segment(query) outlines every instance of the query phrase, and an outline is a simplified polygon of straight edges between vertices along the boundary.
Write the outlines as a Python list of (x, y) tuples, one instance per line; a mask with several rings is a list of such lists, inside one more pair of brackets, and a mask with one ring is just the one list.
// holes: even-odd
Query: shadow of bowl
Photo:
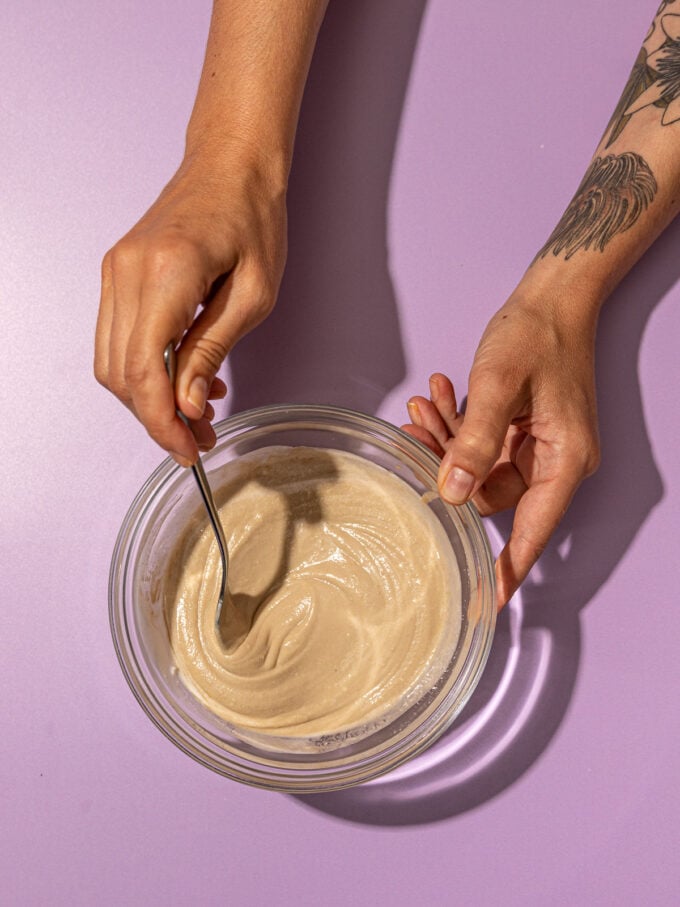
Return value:
[[(497, 794), (519, 777), (544, 749), (554, 733), (569, 702), (578, 667), (580, 644), (577, 613), (567, 634), (563, 623), (553, 628), (549, 624), (537, 625), (528, 617), (524, 594), (520, 590), (500, 615), (492, 650), (483, 677), (461, 716), (441, 738), (425, 752), (390, 773), (358, 787), (331, 793), (297, 797), (307, 806), (361, 824), (392, 826), (432, 823), (472, 809)], [(495, 551), (501, 547), (501, 534), (490, 520), (485, 523)]]

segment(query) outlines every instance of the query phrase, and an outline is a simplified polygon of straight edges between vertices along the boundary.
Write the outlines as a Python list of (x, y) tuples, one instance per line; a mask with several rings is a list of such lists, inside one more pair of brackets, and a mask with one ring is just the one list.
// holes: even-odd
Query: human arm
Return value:
[[(234, 343), (264, 318), (274, 305), (285, 261), (286, 247), (285, 197), (300, 104), (312, 52), (328, 0), (215, 0), (203, 69), (186, 137), (185, 153), (178, 170), (146, 214), (104, 257), (100, 306), (96, 332), (94, 369), (97, 379), (133, 411), (152, 437), (185, 466), (195, 461), (199, 451), (215, 444), (209, 399), (221, 396), (227, 391), (215, 374)], [(171, 390), (163, 365), (163, 349), (171, 340), (178, 344), (176, 391)], [(175, 414), (176, 405), (193, 421), (191, 432)]]
[(594, 378), (594, 342), (600, 307), (617, 284), (678, 211), (680, 196), (680, 79), (670, 77), (680, 71), (680, 3), (668, 3), (659, 10), (620, 102), (570, 206), (503, 307), (494, 315), (483, 334), (469, 378), (465, 417), (458, 412), (451, 383), (441, 373), (432, 377), (430, 396), (411, 399), (409, 430), (442, 456), (439, 479), (442, 496), (455, 503), (473, 497), (483, 514), (515, 506), (512, 533), (496, 564), (499, 606), (506, 602), (527, 574), (565, 512), (579, 483), (596, 468), (599, 457)]

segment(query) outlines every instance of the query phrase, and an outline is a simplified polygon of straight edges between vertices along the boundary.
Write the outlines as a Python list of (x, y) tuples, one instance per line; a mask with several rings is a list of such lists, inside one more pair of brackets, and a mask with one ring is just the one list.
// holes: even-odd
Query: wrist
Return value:
[(291, 161), (291, 152), (280, 144), (272, 143), (268, 145), (252, 139), (246, 132), (230, 134), (225, 133), (217, 134), (210, 130), (188, 129), (184, 157), (179, 170), (199, 172), (209, 175), (213, 180), (233, 182), (236, 174), (272, 198), (282, 198), (286, 195)]
[(511, 297), (522, 300), (523, 307), (551, 314), (557, 319), (576, 325), (596, 324), (602, 306), (617, 283), (601, 267), (601, 262), (594, 263), (589, 259), (585, 263), (551, 257), (535, 260), (524, 275)]

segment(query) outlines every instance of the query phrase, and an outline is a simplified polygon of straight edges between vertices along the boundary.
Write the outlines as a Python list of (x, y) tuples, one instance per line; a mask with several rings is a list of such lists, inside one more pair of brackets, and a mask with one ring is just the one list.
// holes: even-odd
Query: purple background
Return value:
[[(195, 764), (166, 741), (137, 706), (118, 668), (107, 627), (107, 574), (112, 547), (127, 506), (160, 455), (137, 424), (90, 376), (101, 255), (150, 204), (178, 162), (202, 57), (209, 12), (208, 0), (5, 2), (0, 11), (0, 240), (2, 461), (0, 778), (2, 785), (0, 871), (2, 904), (486, 904), (671, 905), (678, 898), (678, 656), (677, 585), (680, 291), (677, 287), (679, 223), (671, 227), (610, 300), (600, 324), (598, 367), (603, 466), (582, 488), (541, 565), (501, 619), (489, 669), (464, 721), (426, 757), (377, 785), (317, 798), (295, 798), (240, 787)], [(441, 368), (463, 387), (479, 335), (552, 228), (584, 171), (655, 10), (652, 2), (453, 3), (446, 0), (332, 0), (310, 77), (290, 194), (290, 259), (279, 306), (267, 324), (243, 342), (232, 358), (230, 406), (239, 408), (280, 399), (330, 399), (402, 422), (406, 397), (425, 390), (429, 371)]]

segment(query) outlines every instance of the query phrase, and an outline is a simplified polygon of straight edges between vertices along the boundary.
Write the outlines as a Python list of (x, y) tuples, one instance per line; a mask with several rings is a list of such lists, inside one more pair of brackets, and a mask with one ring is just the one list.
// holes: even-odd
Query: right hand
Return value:
[[(226, 386), (215, 374), (234, 344), (267, 316), (273, 307), (283, 271), (286, 252), (285, 188), (269, 178), (266, 167), (254, 164), (246, 149), (241, 146), (213, 153), (204, 151), (186, 158), (168, 185), (140, 221), (105, 255), (102, 266), (101, 300), (96, 332), (94, 369), (97, 380), (111, 391), (134, 413), (154, 440), (184, 466), (196, 462), (199, 449), (208, 450), (216, 443), (210, 420), (215, 414), (208, 400), (225, 396)], [(164, 369), (163, 351), (171, 340), (177, 347), (177, 374), (174, 394)], [(190, 431), (175, 413), (176, 405), (193, 423)]]
[(594, 374), (595, 310), (579, 311), (581, 299), (573, 295), (560, 306), (557, 291), (533, 297), (519, 290), (492, 318), (482, 337), (469, 378), (466, 414), (459, 413), (453, 385), (445, 375), (436, 372), (430, 379), (430, 398), (412, 397), (408, 406), (411, 423), (403, 427), (441, 458), (438, 480), (441, 498), (457, 505), (473, 498), (482, 515), (489, 515), (514, 506), (515, 510), (511, 535), (496, 563), (497, 603), (500, 608), (510, 599), (536, 561), (563, 516), (580, 482), (598, 467), (599, 449)]

